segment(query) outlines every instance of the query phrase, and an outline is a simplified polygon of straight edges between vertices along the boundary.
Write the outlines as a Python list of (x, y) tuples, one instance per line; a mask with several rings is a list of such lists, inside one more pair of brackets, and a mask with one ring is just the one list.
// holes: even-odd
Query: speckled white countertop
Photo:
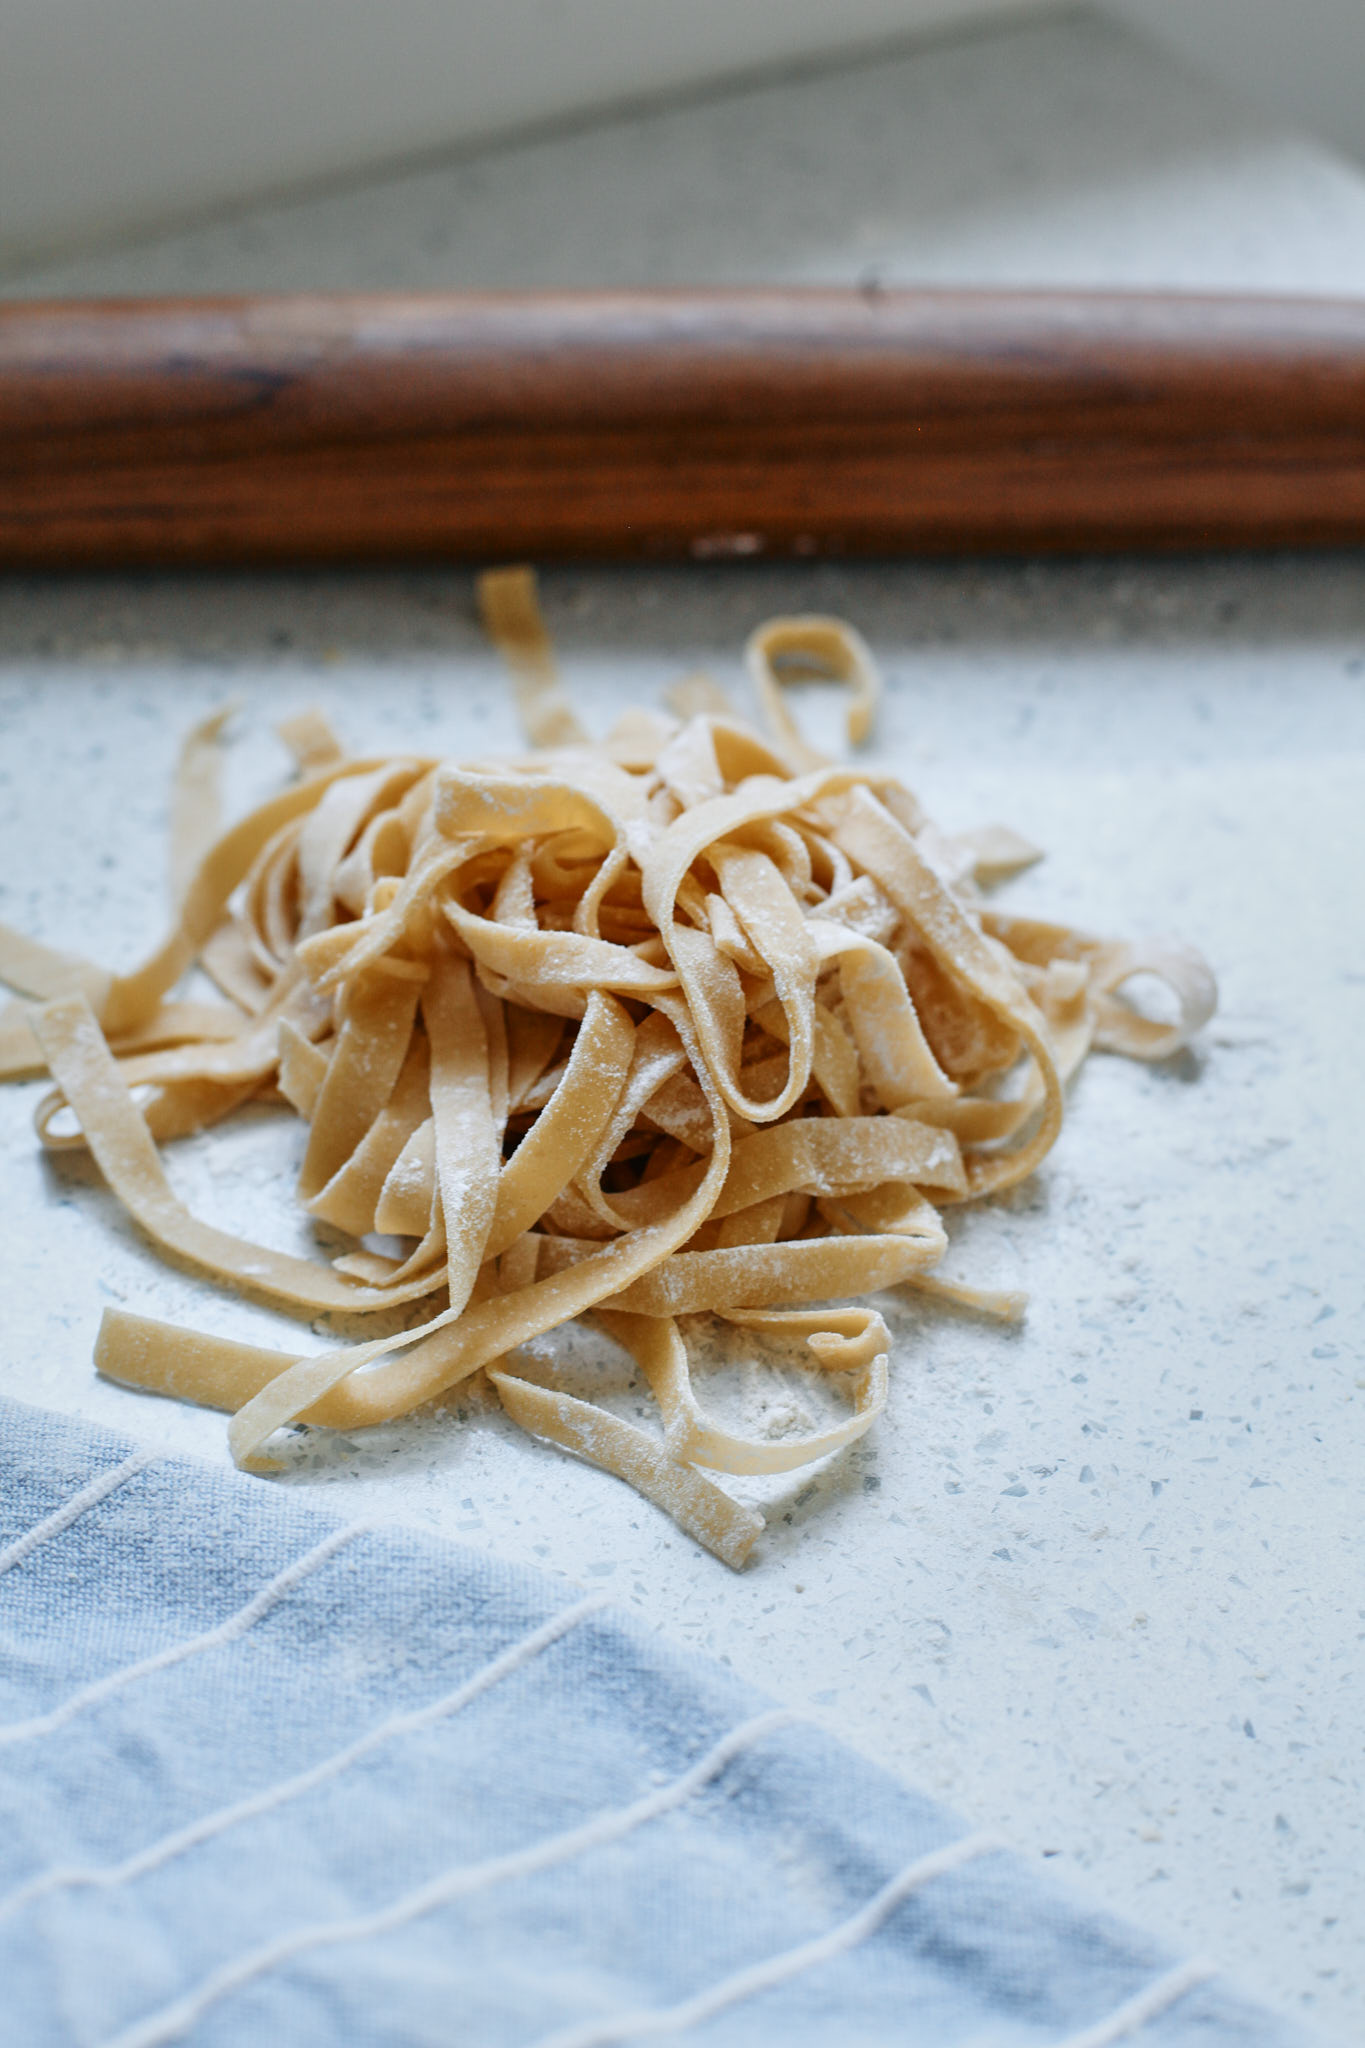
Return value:
[[(819, 1472), (768, 1486), (771, 1524), (748, 1571), (733, 1577), (618, 1483), (536, 1444), (479, 1408), (319, 1443), (290, 1477), (356, 1511), (377, 1509), (598, 1585), (782, 1696), (811, 1703), (856, 1743), (1186, 1946), (1214, 1952), (1264, 1997), (1351, 2037), (1365, 2029), (1361, 1477), (1361, 1037), (1365, 1030), (1365, 576), (1355, 555), (1160, 563), (705, 568), (551, 573), (546, 603), (573, 690), (594, 726), (701, 662), (735, 687), (745, 631), (775, 608), (843, 610), (879, 650), (891, 685), (878, 745), (949, 827), (1003, 818), (1050, 851), (1009, 897), (1113, 933), (1177, 932), (1202, 946), (1220, 973), (1224, 1006), (1197, 1053), (1163, 1071), (1092, 1060), (1055, 1154), (1028, 1190), (954, 1222), (953, 1271), (1030, 1289), (1034, 1306), (1019, 1333), (898, 1304), (892, 1405), (873, 1436)], [(859, 276), (1365, 288), (1365, 176), (1230, 110), (1107, 28), (1070, 18), (502, 151), (7, 283), (12, 291)], [(462, 571), (0, 581), (0, 918), (117, 963), (154, 939), (162, 913), (166, 786), (180, 727), (226, 695), (244, 699), (228, 759), (234, 801), (264, 793), (283, 770), (270, 720), (316, 700), (354, 743), (482, 751), (513, 735)], [(4, 1390), (224, 1460), (223, 1419), (97, 1383), (89, 1345), (104, 1302), (248, 1333), (279, 1322), (158, 1265), (79, 1162), (42, 1163), (27, 1130), (33, 1089), (0, 1094)], [(172, 1154), (178, 1185), (239, 1229), (276, 1201), (290, 1141), (255, 1126)]]

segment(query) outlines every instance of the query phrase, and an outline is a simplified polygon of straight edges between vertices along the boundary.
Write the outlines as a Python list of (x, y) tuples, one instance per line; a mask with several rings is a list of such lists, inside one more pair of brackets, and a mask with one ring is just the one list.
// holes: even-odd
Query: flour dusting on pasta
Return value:
[[(483, 618), (506, 661), (530, 752), (501, 761), (347, 756), (318, 712), (280, 728), (297, 766), (290, 786), (224, 831), (217, 824), (218, 712), (186, 738), (173, 811), (174, 929), (141, 967), (119, 975), (0, 929), (0, 977), (27, 997), (0, 1013), (0, 1075), (47, 1069), (53, 1084), (35, 1119), (45, 1146), (86, 1146), (118, 1199), (168, 1255), (298, 1316), (379, 1313), (418, 1303), (421, 1320), (397, 1333), (300, 1356), (108, 1310), (95, 1343), (98, 1369), (115, 1380), (229, 1410), (237, 1463), (269, 1470), (271, 1439), (294, 1424), (349, 1430), (408, 1413), (482, 1372), (516, 1423), (624, 1478), (730, 1565), (741, 1565), (763, 1523), (716, 1476), (782, 1472), (823, 1457), (865, 1433), (887, 1402), (890, 1340), (870, 1294), (902, 1287), (1010, 1318), (1024, 1303), (939, 1279), (944, 1207), (1010, 1188), (1033, 1171), (1059, 1134), (1066, 1081), (1093, 1047), (1159, 1060), (1179, 1049), (1214, 1010), (1214, 982), (1200, 956), (1177, 944), (1136, 946), (989, 909), (981, 890), (1037, 856), (1008, 830), (945, 836), (894, 776), (815, 755), (790, 715), (786, 685), (812, 673), (847, 684), (851, 740), (871, 731), (880, 688), (873, 656), (851, 627), (824, 617), (771, 620), (751, 637), (747, 663), (771, 736), (744, 724), (710, 680), (690, 676), (671, 693), (671, 711), (629, 710), (602, 745), (589, 740), (563, 690), (529, 570), (481, 578)], [(169, 1186), (158, 1147), (261, 1099), (283, 1101), (309, 1128), (296, 1195), (307, 1212), (351, 1241), (330, 1261), (295, 1256), (231, 1235), (187, 1209)], [(757, 1351), (794, 1336), (848, 1398), (842, 1419), (823, 1428), (799, 1410), (750, 1435), (710, 1413), (691, 1371), (689, 1319), (706, 1314), (740, 1328)], [(632, 1356), (659, 1407), (655, 1433), (571, 1392), (553, 1365), (520, 1349), (571, 1319), (588, 1316)], [(1160, 1024), (1124, 1000), (1135, 975), (1164, 979), (1179, 1014)], [(174, 989), (197, 964), (223, 1000), (177, 999)]]

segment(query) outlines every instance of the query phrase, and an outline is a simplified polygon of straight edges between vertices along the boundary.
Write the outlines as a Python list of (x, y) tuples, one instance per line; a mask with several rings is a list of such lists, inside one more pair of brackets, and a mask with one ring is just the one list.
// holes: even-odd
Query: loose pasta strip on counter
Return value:
[[(295, 1316), (380, 1314), (412, 1304), (421, 1321), (356, 1344), (268, 1349), (109, 1310), (95, 1343), (98, 1370), (123, 1383), (227, 1409), (237, 1462), (267, 1471), (280, 1430), (357, 1428), (411, 1412), (480, 1374), (523, 1428), (623, 1477), (730, 1565), (742, 1565), (763, 1522), (720, 1478), (788, 1471), (837, 1451), (871, 1429), (888, 1400), (892, 1344), (869, 1295), (894, 1288), (1012, 1319), (1023, 1302), (939, 1278), (944, 1208), (1013, 1186), (1035, 1169), (1059, 1135), (1066, 1082), (1093, 1047), (1160, 1059), (1184, 1046), (1214, 1008), (1213, 977), (1188, 947), (1117, 943), (988, 909), (979, 888), (1038, 857), (1000, 827), (951, 840), (893, 776), (815, 755), (790, 716), (784, 685), (819, 674), (850, 686), (850, 738), (868, 737), (880, 693), (874, 660), (853, 629), (825, 617), (774, 619), (751, 636), (747, 661), (772, 737), (750, 729), (706, 678), (689, 678), (668, 713), (631, 709), (602, 746), (589, 742), (563, 690), (529, 570), (482, 578), (482, 616), (505, 656), (531, 750), (507, 761), (348, 757), (319, 712), (285, 722), (297, 779), (227, 830), (216, 828), (219, 713), (195, 726), (182, 751), (172, 847), (173, 926), (147, 962), (118, 974), (0, 929), (0, 976), (24, 996), (0, 1014), (0, 1074), (49, 1074), (36, 1122), (44, 1146), (87, 1147), (117, 1198), (166, 1255)], [(352, 1242), (329, 1260), (291, 1256), (231, 1235), (186, 1208), (166, 1177), (159, 1146), (266, 1099), (308, 1125), (297, 1200)], [(842, 1418), (786, 1436), (750, 1435), (711, 1410), (695, 1376), (689, 1335), (709, 1315), (747, 1333), (759, 1353), (794, 1337), (846, 1401)], [(554, 1365), (522, 1348), (580, 1316), (626, 1350), (659, 1407), (654, 1433), (581, 1396)], [(1172, 1022), (1152, 1022), (1124, 997), (1136, 976), (1158, 975), (1176, 999)], [(196, 964), (218, 985), (219, 1003), (177, 997), (179, 980)]]

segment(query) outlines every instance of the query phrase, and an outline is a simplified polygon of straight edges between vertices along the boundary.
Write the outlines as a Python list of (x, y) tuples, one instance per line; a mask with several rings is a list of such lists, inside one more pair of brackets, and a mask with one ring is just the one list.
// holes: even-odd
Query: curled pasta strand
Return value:
[(728, 1312), (725, 1320), (774, 1335), (804, 1335), (815, 1360), (827, 1373), (856, 1374), (850, 1414), (843, 1422), (797, 1436), (776, 1439), (753, 1436), (726, 1429), (707, 1417), (694, 1392), (686, 1345), (675, 1320), (601, 1310), (596, 1318), (634, 1357), (657, 1400), (664, 1422), (666, 1447), (676, 1460), (739, 1476), (789, 1472), (838, 1451), (865, 1434), (884, 1410), (889, 1386), (889, 1337), (883, 1319), (873, 1309), (825, 1310), (814, 1312)]
[(846, 685), (851, 693), (846, 722), (850, 745), (861, 745), (869, 738), (880, 700), (882, 680), (864, 638), (843, 620), (816, 614), (775, 618), (755, 630), (746, 646), (746, 665), (770, 727), (792, 766), (798, 770), (821, 766), (821, 757), (807, 745), (782, 696), (785, 681), (832, 678)]

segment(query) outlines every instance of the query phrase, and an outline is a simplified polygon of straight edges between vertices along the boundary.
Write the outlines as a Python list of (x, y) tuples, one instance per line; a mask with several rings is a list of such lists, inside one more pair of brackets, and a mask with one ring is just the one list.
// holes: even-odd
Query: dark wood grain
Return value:
[(1098, 294), (760, 291), (332, 297), (0, 304), (0, 564), (25, 566), (436, 557), (719, 555), (1192, 548), (1358, 541), (1365, 537), (1365, 302)]

